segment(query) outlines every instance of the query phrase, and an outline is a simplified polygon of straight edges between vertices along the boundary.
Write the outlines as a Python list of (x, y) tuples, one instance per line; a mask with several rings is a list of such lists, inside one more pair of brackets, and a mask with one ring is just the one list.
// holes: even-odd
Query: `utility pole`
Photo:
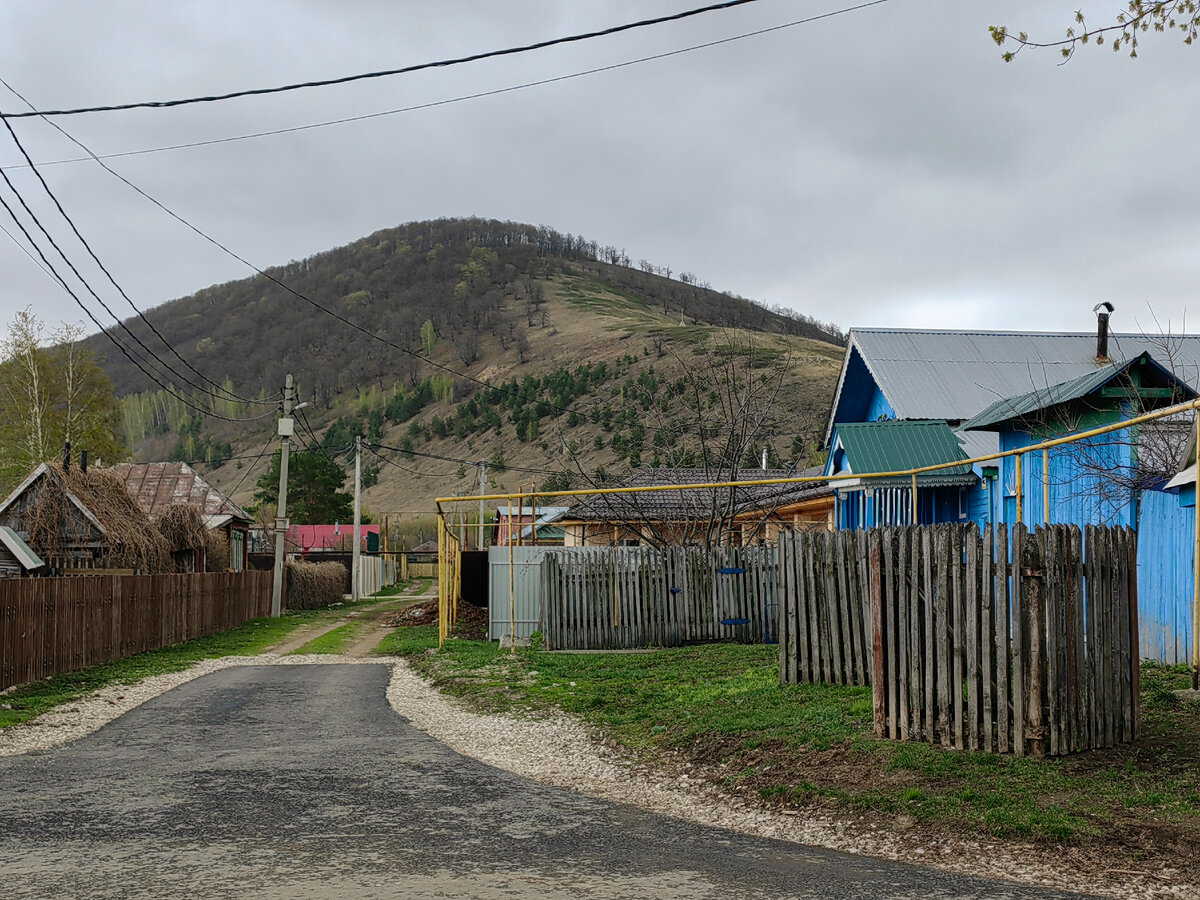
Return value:
[(357, 435), (355, 439), (355, 476), (354, 499), (354, 516), (351, 578), (352, 582), (352, 599), (356, 604), (360, 598), (361, 548), (361, 435)]
[(278, 421), (278, 434), (281, 439), (280, 481), (275, 522), (275, 549), (274, 572), (271, 612), (271, 617), (276, 618), (280, 617), (282, 610), (282, 596), (284, 569), (284, 547), (288, 521), (286, 515), (288, 468), (290, 445), (290, 438), (294, 432), (294, 420), (291, 415), (294, 407), (294, 385), (292, 373), (286, 375), (283, 399), (283, 414)]
[[(485, 515), (485, 510), (484, 501), (480, 499), (479, 504), (478, 535), (478, 545), (477, 549), (481, 550), (485, 549), (484, 527)], [(479, 462), (479, 493), (481, 498), (486, 494), (486, 472), (487, 466), (486, 462)]]

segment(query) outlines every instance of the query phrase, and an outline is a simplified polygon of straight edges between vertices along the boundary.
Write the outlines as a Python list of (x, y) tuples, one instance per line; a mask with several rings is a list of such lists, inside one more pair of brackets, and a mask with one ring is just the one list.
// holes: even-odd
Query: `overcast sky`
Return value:
[[(1073, 1), (891, 0), (871, 8), (659, 60), (488, 97), (289, 134), (111, 159), (109, 165), (160, 202), (259, 266), (282, 264), (411, 220), (472, 215), (547, 225), (626, 249), (631, 258), (695, 273), (713, 286), (850, 326), (1091, 330), (1097, 301), (1115, 303), (1114, 328), (1126, 330), (1200, 329), (1200, 315), (1188, 316), (1200, 266), (1200, 185), (1192, 174), (1200, 136), (1200, 56), (1173, 36), (1146, 37), (1139, 60), (1088, 47), (1063, 67), (1052, 51), (1028, 52), (1006, 65), (986, 31), (990, 23), (1056, 38), (1070, 23)], [(41, 109), (176, 98), (391, 68), (535, 41), (700, 6), (699, 0), (507, 0), (503, 4), (473, 0), (240, 0), (176, 3), (9, 0), (0, 7), (0, 76)], [(843, 0), (761, 0), (748, 6), (580, 44), (381, 80), (173, 109), (90, 114), (55, 120), (98, 154), (112, 154), (229, 137), (432, 103), (664, 53), (837, 10)], [(135, 303), (146, 308), (250, 272), (88, 160), (40, 167), (54, 192)], [(47, 321), (82, 320), (83, 312), (6, 236), (0, 232), (0, 318), (31, 303)], [(13, 126), (38, 163), (79, 157), (80, 151), (41, 120), (18, 120)], [(34, 207), (73, 260), (85, 259), (43, 200)], [(31, 203), (40, 191), (27, 168), (6, 171)], [(131, 309), (89, 271), (89, 279), (118, 315)], [(0, 165), (21, 162), (8, 134), (0, 129)], [(0, 86), (0, 109), (26, 108)]]

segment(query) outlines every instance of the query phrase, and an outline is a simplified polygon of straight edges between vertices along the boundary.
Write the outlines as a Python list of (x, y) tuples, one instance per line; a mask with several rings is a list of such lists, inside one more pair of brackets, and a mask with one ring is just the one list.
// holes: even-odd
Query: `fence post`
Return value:
[(1046, 532), (1040, 529), (1032, 539), (1025, 542), (1021, 574), (1023, 582), (1022, 593), (1026, 601), (1028, 628), (1029, 671), (1026, 708), (1028, 726), (1026, 735), (1029, 739), (1032, 754), (1037, 757), (1044, 757), (1046, 753), (1045, 720), (1043, 699), (1045, 691), (1045, 598), (1044, 594), (1045, 570), (1044, 547)]
[(877, 736), (883, 736), (886, 724), (886, 698), (887, 682), (884, 653), (882, 584), (881, 575), (882, 560), (881, 545), (881, 532), (877, 529), (869, 534), (870, 560), (870, 606), (871, 610), (873, 662), (872, 681), (874, 731)]
[(1131, 529), (1128, 533), (1127, 551), (1128, 557), (1128, 576), (1130, 648), (1132, 675), (1131, 689), (1132, 697), (1132, 720), (1129, 740), (1136, 740), (1140, 732), (1140, 647), (1137, 572), (1137, 532)]

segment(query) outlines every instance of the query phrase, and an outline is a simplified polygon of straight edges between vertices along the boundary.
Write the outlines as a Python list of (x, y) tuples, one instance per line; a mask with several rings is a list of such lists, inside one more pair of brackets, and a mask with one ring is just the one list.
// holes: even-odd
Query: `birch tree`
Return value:
[(0, 489), (11, 485), (38, 464), (57, 457), (66, 440), (79, 449), (88, 449), (94, 460), (117, 461), (125, 452), (120, 433), (121, 417), (111, 381), (79, 343), (84, 331), (79, 325), (65, 324), (49, 332), (29, 307), (18, 312), (0, 340)]

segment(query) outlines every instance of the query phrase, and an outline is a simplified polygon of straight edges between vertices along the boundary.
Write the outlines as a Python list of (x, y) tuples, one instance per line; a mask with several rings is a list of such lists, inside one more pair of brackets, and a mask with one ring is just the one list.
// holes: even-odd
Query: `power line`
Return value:
[[(204, 390), (181, 374), (158, 357), (120, 321), (67, 256), (31, 208), (5, 172), (0, 171), (0, 177), (16, 197), (25, 212), (83, 286), (128, 335), (160, 366), (175, 375), (194, 388)], [(93, 323), (153, 382), (192, 408), (204, 414), (230, 421), (243, 421), (206, 410), (177, 393), (160, 381), (128, 352), (126, 348), (109, 333), (66, 282), (46, 257), (36, 242), (16, 216), (15, 212), (7, 202), (3, 202), (4, 207), (59, 283), (65, 289)], [(42, 181), (43, 185), (57, 206), (57, 200)], [(19, 148), (21, 143), (12, 135)], [(6, 127), (12, 132), (9, 123), (5, 122)], [(65, 212), (58, 206), (60, 212), (66, 217)]]
[(262, 458), (275, 440), (275, 435), (271, 434), (256, 458), (253, 463), (246, 467), (245, 471), (237, 483), (226, 495), (231, 498), (238, 491), (245, 480), (254, 468)]
[[(113, 159), (210, 146), (287, 134), (435, 108), (472, 100), (485, 98), (621, 69), (767, 34), (864, 9), (884, 3), (889, 0), (871, 0), (865, 3), (732, 36), (612, 64), (489, 90), (387, 110), (282, 128), (225, 137), (98, 155), (88, 150), (88, 156), (38, 162), (41, 167)], [(25, 168), (19, 164), (0, 168)]]
[(595, 31), (570, 35), (503, 49), (483, 52), (460, 57), (416, 64), (398, 68), (362, 73), (334, 78), (296, 83), (267, 88), (247, 89), (221, 94), (169, 100), (149, 101), (60, 110), (37, 110), (25, 113), (0, 113), (2, 118), (24, 118), (40, 116), (66, 116), (86, 113), (119, 111), (146, 108), (165, 108), (202, 103), (218, 102), (242, 97), (266, 95), (400, 75), (435, 68), (446, 68), (487, 59), (519, 54), (565, 44), (584, 41), (628, 31), (657, 25), (750, 4), (758, 0), (727, 0), (727, 1), (664, 16), (632, 22)]
[[(182, 356), (146, 317), (128, 295), (94, 251), (65, 210), (32, 160), (10, 123), (5, 119), (4, 125), (21, 154), (58, 211), (96, 264), (123, 298), (164, 345), (179, 361), (202, 380), (224, 392), (229, 397), (245, 403), (272, 402), (266, 401), (248, 400), (228, 391), (198, 370)], [(189, 381), (165, 363), (126, 327), (101, 300), (104, 308), (139, 345), (157, 361), (171, 372), (193, 386), (206, 392), (216, 399), (227, 399), (206, 388), (202, 388)], [(53, 122), (48, 123), (86, 152), (91, 151)], [(4, 80), (0, 79), (6, 88), (32, 108), (32, 104)], [(96, 293), (88, 286), (94, 297)], [(76, 277), (82, 278), (76, 270)]]
[[(109, 333), (66, 282), (46, 257), (44, 253), (25, 227), (5, 198), (0, 194), (0, 204), (12, 219), (54, 278), (91, 320), (135, 366), (145, 374), (151, 381), (186, 405), (202, 413), (231, 421), (242, 421), (222, 416), (205, 410), (177, 392), (172, 388), (164, 385), (133, 356), (113, 335)], [(0, 175), (16, 195), (21, 204), (41, 229), (41, 224), (29, 209), (22, 196), (16, 190), (2, 171)], [(54, 244), (52, 237), (49, 241)]]
[(377, 452), (372, 446), (368, 444), (362, 445), (375, 457), (385, 463), (409, 475), (421, 477), (426, 477), (445, 478), (454, 477), (455, 473), (431, 473), (421, 472), (414, 469), (410, 469), (401, 465)]
[[(181, 216), (103, 163), (101, 159), (88, 151), (92, 159), (144, 198), (219, 249), (287, 292), (364, 335), (393, 349), (423, 361), (434, 368), (484, 387), (517, 397), (518, 393), (425, 357), (410, 348), (402, 346), (360, 325), (324, 306), (252, 263)], [(882, 4), (889, 0), (871, 0), (864, 3), (773, 27), (647, 58), (660, 58), (790, 27)], [(600, 415), (576, 409), (577, 413), (594, 422), (602, 420)], [(572, 410), (547, 401), (542, 401), (549, 408), (565, 414)], [(666, 431), (674, 429), (660, 426), (642, 425), (646, 431)], [(706, 7), (700, 12), (740, 4), (732, 3)], [(57, 114), (53, 112), (31, 113), (11, 117)], [(684, 16), (664, 17), (661, 22)], [(661, 20), (646, 20), (653, 23)]]

